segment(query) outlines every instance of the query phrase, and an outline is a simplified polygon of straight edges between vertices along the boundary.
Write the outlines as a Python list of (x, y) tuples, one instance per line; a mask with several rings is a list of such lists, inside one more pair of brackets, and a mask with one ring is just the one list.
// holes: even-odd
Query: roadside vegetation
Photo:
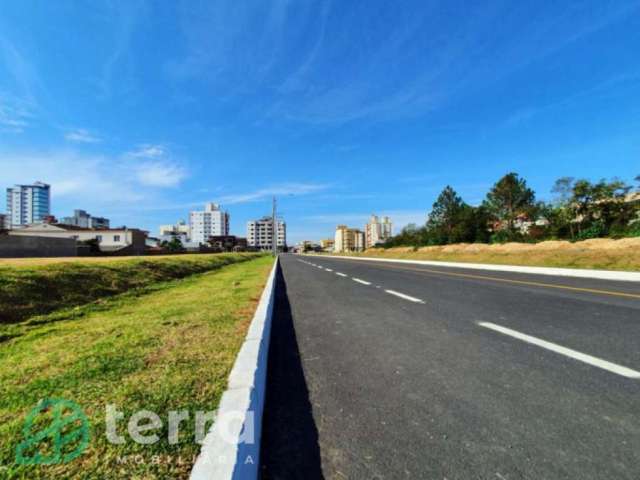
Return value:
[(615, 239), (595, 239), (576, 242), (562, 241), (546, 241), (538, 243), (468, 244), (456, 244), (440, 246), (375, 248), (370, 249), (360, 254), (350, 254), (357, 256), (419, 260), (480, 263), (548, 267), (581, 268), (629, 271), (640, 271), (640, 238)]
[(350, 253), (346, 255), (422, 260), (505, 264), (515, 265), (640, 271), (640, 176), (636, 177), (637, 188), (619, 179), (601, 180), (595, 183), (566, 177), (557, 180), (552, 190), (554, 197), (552, 202), (537, 201), (535, 193), (517, 173), (509, 173), (496, 182), (480, 205), (472, 206), (466, 203), (451, 186), (445, 187), (434, 204), (425, 224), (421, 226), (410, 224), (380, 247), (371, 248), (362, 253)]
[[(200, 447), (194, 440), (194, 412), (214, 410), (226, 386), (226, 381), (273, 263), (270, 257), (216, 255), (209, 258), (189, 259), (179, 256), (176, 261), (189, 263), (191, 275), (179, 280), (149, 283), (143, 296), (129, 292), (73, 309), (40, 316), (36, 321), (0, 325), (0, 331), (11, 332), (0, 340), (0, 477), (10, 479), (76, 478), (80, 479), (161, 478), (187, 478), (194, 458)], [(31, 409), (43, 398), (63, 398), (77, 403), (88, 417), (91, 426), (89, 447), (80, 457), (66, 464), (30, 466), (15, 465), (15, 450), (22, 437), (23, 421)], [(150, 445), (138, 445), (127, 435), (127, 420), (138, 410), (149, 410), (159, 414), (164, 426), (157, 431), (161, 441)], [(173, 262), (133, 261), (129, 268), (116, 262), (108, 264), (110, 268), (131, 274), (137, 269), (145, 269), (145, 275), (161, 276), (156, 272), (186, 272)], [(127, 440), (121, 446), (107, 442), (105, 432), (105, 407), (113, 403), (124, 415), (117, 432)], [(170, 410), (188, 410), (192, 415), (182, 426), (178, 444), (172, 445), (168, 441), (167, 418)], [(34, 271), (37, 278), (49, 275), (67, 275), (63, 270)], [(215, 263), (215, 270), (193, 274), (200, 268), (211, 270)], [(81, 269), (75, 281), (85, 278)]]
[(217, 269), (223, 266), (256, 258), (260, 254), (250, 253), (236, 254), (202, 254), (155, 257), (133, 257), (121, 259), (114, 257), (103, 259), (68, 259), (55, 261), (50, 259), (0, 261), (0, 324), (15, 323), (37, 315), (46, 314), (59, 309), (79, 306), (125, 292), (141, 293), (144, 289), (156, 283), (185, 277), (195, 274)]
[(640, 237), (640, 176), (636, 177), (638, 188), (634, 191), (633, 186), (619, 179), (608, 180), (604, 179), (594, 183), (584, 179), (564, 178), (557, 180), (552, 190), (554, 197), (552, 202), (537, 201), (535, 193), (517, 173), (508, 173), (493, 186), (480, 206), (472, 206), (466, 203), (451, 186), (446, 186), (434, 204), (424, 226), (409, 225), (385, 244), (384, 248), (401, 247), (417, 247), (469, 243), (539, 242), (549, 240), (567, 240), (571, 242), (599, 238)]

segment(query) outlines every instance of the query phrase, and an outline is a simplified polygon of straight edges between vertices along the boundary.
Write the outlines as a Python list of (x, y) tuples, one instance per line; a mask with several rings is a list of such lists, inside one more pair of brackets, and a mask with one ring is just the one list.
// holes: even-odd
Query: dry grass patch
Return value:
[(441, 261), (533, 266), (579, 268), (631, 271), (640, 271), (640, 238), (626, 238), (617, 240), (609, 239), (595, 239), (572, 243), (565, 241), (547, 241), (535, 244), (519, 243), (491, 244), (459, 244), (418, 248), (408, 247), (399, 247), (387, 249), (370, 249), (359, 255), (373, 257)]

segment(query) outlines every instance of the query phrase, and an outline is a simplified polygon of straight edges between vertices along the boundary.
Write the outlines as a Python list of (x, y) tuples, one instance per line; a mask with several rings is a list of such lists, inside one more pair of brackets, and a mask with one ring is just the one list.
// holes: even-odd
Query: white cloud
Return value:
[(81, 143), (98, 143), (102, 141), (101, 138), (91, 133), (85, 129), (77, 129), (69, 131), (65, 134), (65, 139), (72, 142)]
[(29, 125), (33, 117), (33, 106), (28, 102), (19, 98), (0, 93), (0, 132), (22, 134)]
[(329, 186), (324, 184), (300, 183), (286, 183), (250, 192), (228, 195), (222, 197), (220, 201), (224, 204), (232, 204), (245, 203), (262, 200), (271, 196), (305, 195), (315, 193), (326, 189)]
[(167, 147), (161, 144), (140, 144), (133, 150), (126, 153), (125, 156), (133, 158), (141, 158), (150, 159), (159, 158), (165, 156), (168, 152)]
[(181, 183), (188, 175), (186, 168), (178, 162), (170, 157), (169, 148), (162, 144), (141, 144), (134, 149), (125, 153), (123, 157), (126, 161), (132, 164), (137, 179), (142, 185), (156, 187), (174, 187)]
[(105, 216), (116, 210), (131, 212), (154, 206), (165, 202), (164, 188), (177, 186), (187, 175), (186, 169), (174, 161), (167, 159), (156, 159), (144, 160), (123, 156), (114, 156), (82, 153), (72, 149), (50, 150), (11, 152), (0, 150), (0, 163), (2, 167), (2, 182), (5, 186), (17, 183), (25, 183), (39, 180), (52, 185), (53, 213), (59, 215), (76, 208), (84, 208)]
[(174, 187), (181, 183), (187, 176), (186, 170), (181, 166), (168, 162), (162, 161), (147, 161), (140, 164), (135, 167), (138, 180), (142, 185), (160, 187)]

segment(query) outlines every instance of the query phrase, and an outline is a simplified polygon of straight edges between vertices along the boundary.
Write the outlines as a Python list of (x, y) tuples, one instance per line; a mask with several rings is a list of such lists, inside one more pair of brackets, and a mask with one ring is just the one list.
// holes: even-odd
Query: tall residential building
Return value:
[(334, 249), (335, 252), (345, 252), (360, 251), (364, 250), (364, 232), (358, 229), (348, 227), (344, 225), (338, 225), (335, 232)]
[(392, 224), (388, 216), (384, 216), (381, 221), (377, 215), (371, 215), (369, 223), (366, 224), (365, 231), (365, 243), (366, 249), (385, 242), (392, 237)]
[(229, 235), (229, 214), (221, 209), (219, 204), (212, 203), (206, 203), (204, 211), (194, 211), (190, 212), (189, 223), (191, 242), (198, 244), (203, 244), (207, 242), (211, 236), (222, 236)]
[(13, 227), (17, 227), (42, 222), (44, 218), (50, 215), (50, 185), (40, 182), (36, 182), (31, 185), (17, 185), (7, 189), (7, 214), (9, 218), (9, 224)]
[(59, 222), (61, 224), (80, 227), (83, 228), (106, 229), (110, 228), (110, 223), (109, 219), (102, 217), (95, 217), (83, 210), (74, 210), (73, 216), (61, 218)]
[[(268, 216), (261, 219), (247, 222), (247, 242), (249, 247), (257, 248), (261, 250), (271, 250), (273, 247), (273, 224), (272, 217)], [(286, 223), (283, 221), (276, 221), (277, 235), (277, 248), (280, 250), (286, 248)]]

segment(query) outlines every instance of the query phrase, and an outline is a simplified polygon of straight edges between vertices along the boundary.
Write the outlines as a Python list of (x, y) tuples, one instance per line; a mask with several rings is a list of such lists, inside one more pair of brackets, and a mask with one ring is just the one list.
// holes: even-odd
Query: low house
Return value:
[(11, 230), (9, 234), (15, 236), (23, 236), (57, 238), (69, 238), (74, 239), (78, 242), (94, 242), (101, 253), (121, 255), (142, 255), (145, 251), (147, 232), (138, 229), (122, 228), (96, 229), (58, 224), (37, 223), (29, 225), (22, 228)]
[(223, 235), (219, 236), (210, 236), (208, 240), (209, 245), (213, 248), (228, 252), (233, 251), (246, 251), (248, 246), (246, 238), (238, 237), (231, 235)]

